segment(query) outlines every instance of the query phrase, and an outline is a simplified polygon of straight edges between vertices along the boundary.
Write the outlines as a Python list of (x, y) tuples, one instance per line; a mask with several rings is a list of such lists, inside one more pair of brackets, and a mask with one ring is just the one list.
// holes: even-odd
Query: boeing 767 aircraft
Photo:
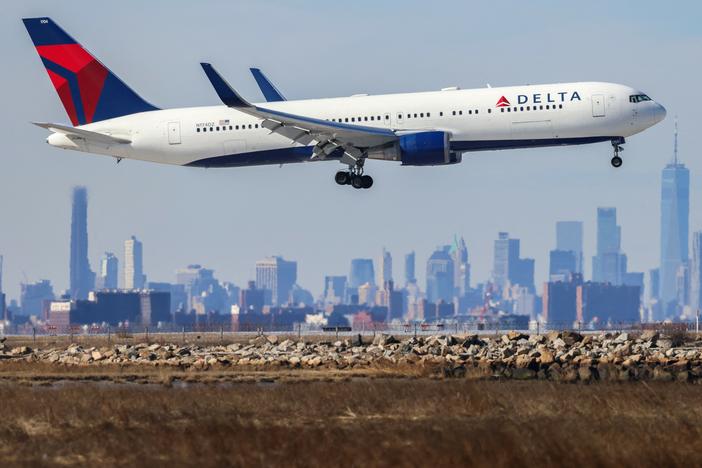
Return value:
[(349, 97), (287, 101), (258, 69), (252, 71), (268, 102), (260, 104), (248, 102), (231, 87), (209, 63), (200, 64), (224, 106), (160, 109), (144, 100), (49, 18), (27, 18), (24, 23), (72, 124), (35, 123), (52, 132), (46, 142), (56, 147), (129, 159), (196, 167), (232, 167), (331, 160), (340, 162), (349, 169), (336, 172), (335, 182), (359, 189), (372, 187), (373, 179), (363, 171), (366, 159), (397, 161), (403, 165), (428, 166), (460, 163), (463, 153), (472, 151), (571, 145), (610, 141), (615, 152), (610, 164), (617, 168), (623, 163), (620, 154), (625, 138), (639, 133), (664, 119), (666, 110), (642, 92), (626, 85), (600, 82), (584, 82), (474, 89), (445, 88), (440, 91), (371, 96), (364, 94)]

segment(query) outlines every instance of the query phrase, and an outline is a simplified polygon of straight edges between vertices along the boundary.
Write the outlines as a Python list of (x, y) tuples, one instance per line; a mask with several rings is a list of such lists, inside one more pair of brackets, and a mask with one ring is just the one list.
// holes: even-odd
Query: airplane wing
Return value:
[(70, 138), (76, 138), (91, 141), (102, 144), (112, 145), (117, 144), (128, 144), (132, 142), (130, 140), (101, 133), (58, 124), (51, 123), (31, 122), (35, 125), (54, 132), (63, 134)]
[(313, 152), (312, 158), (324, 158), (339, 150), (343, 150), (342, 163), (352, 165), (362, 158), (368, 149), (387, 145), (397, 141), (398, 137), (392, 130), (388, 129), (347, 124), (282, 112), (253, 105), (240, 96), (219, 74), (209, 63), (201, 63), (202, 67), (222, 102), (227, 106), (261, 119), (264, 127), (289, 139), (294, 143), (299, 143), (305, 145), (316, 142)]
[(275, 86), (266, 76), (259, 68), (249, 68), (260, 89), (265, 98), (269, 102), (275, 102), (286, 101), (286, 98), (282, 94)]

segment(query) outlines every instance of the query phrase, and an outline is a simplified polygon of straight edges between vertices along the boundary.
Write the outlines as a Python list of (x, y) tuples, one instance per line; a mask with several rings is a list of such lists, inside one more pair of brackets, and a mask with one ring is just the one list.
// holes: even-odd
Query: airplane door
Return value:
[(180, 122), (168, 122), (168, 141), (170, 145), (181, 144), (181, 135)]
[(592, 95), (592, 117), (605, 117), (605, 99), (604, 95)]

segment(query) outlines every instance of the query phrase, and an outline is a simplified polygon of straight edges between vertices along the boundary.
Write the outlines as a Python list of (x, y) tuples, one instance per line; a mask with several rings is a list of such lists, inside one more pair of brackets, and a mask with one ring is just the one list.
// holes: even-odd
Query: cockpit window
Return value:
[(651, 101), (651, 98), (644, 94), (641, 94), (637, 95), (630, 95), (628, 100), (632, 103), (637, 103), (645, 101)]

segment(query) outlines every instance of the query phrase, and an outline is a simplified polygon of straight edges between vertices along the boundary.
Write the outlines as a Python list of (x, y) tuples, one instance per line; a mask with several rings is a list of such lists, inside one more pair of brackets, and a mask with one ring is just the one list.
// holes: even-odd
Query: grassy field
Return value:
[(65, 383), (48, 386), (26, 386), (8, 382), (0, 384), (0, 460), (3, 466), (53, 464), (149, 466), (182, 465), (217, 466), (470, 466), (686, 466), (702, 464), (702, 385), (625, 383), (621, 384), (573, 385), (532, 382), (365, 378), (342, 381), (285, 383), (157, 385), (90, 383)]

